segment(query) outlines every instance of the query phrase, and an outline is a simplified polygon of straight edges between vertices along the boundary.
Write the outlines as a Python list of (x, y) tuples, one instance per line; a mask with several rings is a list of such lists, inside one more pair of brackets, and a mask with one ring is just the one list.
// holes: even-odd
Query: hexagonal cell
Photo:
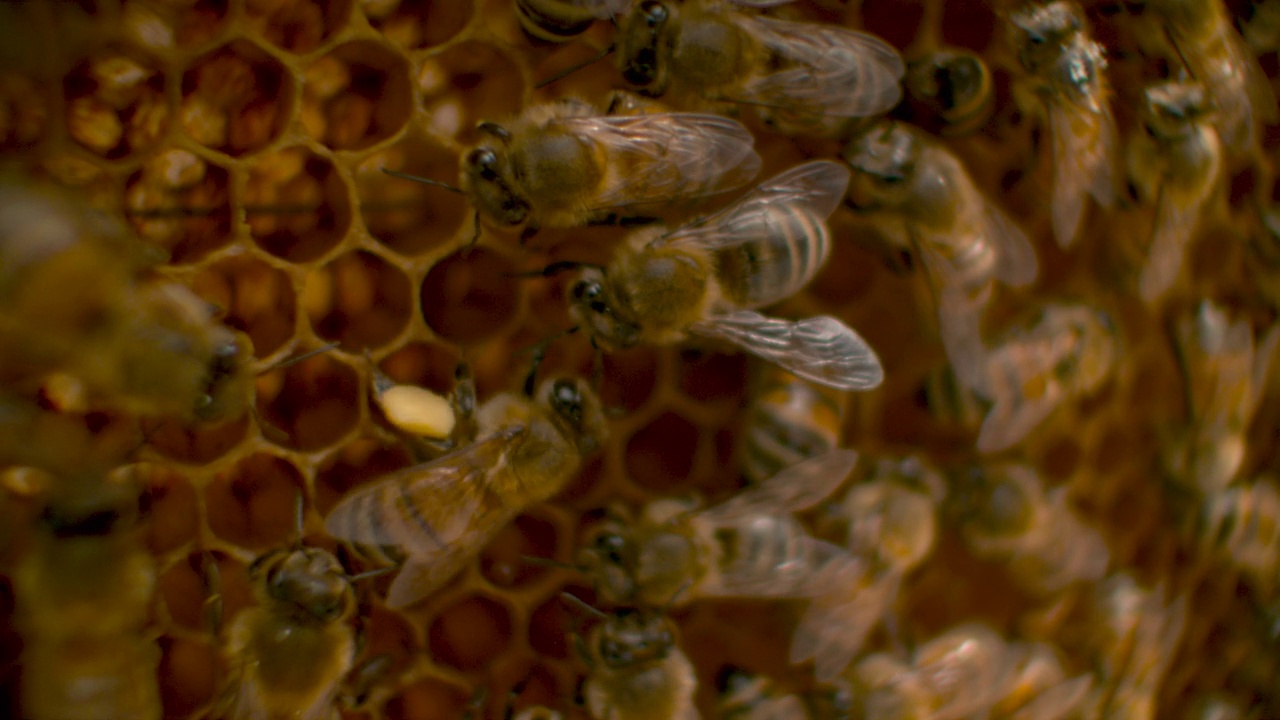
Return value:
[(211, 701), (218, 686), (218, 678), (224, 676), (219, 670), (219, 650), (214, 643), (184, 638), (162, 637), (159, 641), (162, 657), (159, 669), (161, 700), (165, 717), (188, 717)]
[(298, 54), (305, 54), (317, 48), (322, 42), (344, 26), (351, 13), (351, 0), (252, 0), (246, 7), (249, 22), (266, 40), (283, 49)]
[(328, 447), (352, 430), (360, 418), (360, 385), (355, 370), (332, 353), (315, 356), (282, 369), (263, 373), (258, 382), (258, 416), (264, 424), (262, 435), (271, 442), (298, 450), (316, 450)]
[(359, 251), (340, 256), (325, 266), (314, 271), (307, 277), (307, 313), (317, 334), (326, 339), (340, 342), (346, 348), (355, 351), (381, 346), (401, 333), (413, 314), (410, 279), (395, 266), (375, 254), (365, 251)]
[(196, 491), (186, 476), (173, 470), (156, 465), (149, 465), (141, 469), (145, 489), (140, 503), (148, 520), (146, 524), (147, 545), (154, 554), (163, 554), (194, 540), (199, 524), (199, 513)]
[[(168, 616), (178, 626), (197, 633), (212, 633), (214, 629), (212, 612), (207, 601), (216, 589), (220, 598), (222, 627), (227, 627), (240, 610), (252, 604), (252, 593), (245, 566), (219, 551), (196, 551), (180, 559), (160, 574), (157, 586), (157, 594), (163, 603)], [(211, 577), (216, 572), (216, 579)]]
[(358, 438), (343, 444), (340, 450), (326, 460), (317, 471), (315, 481), (315, 505), (318, 512), (324, 516), (348, 492), (358, 485), (375, 480), (412, 464), (412, 459), (407, 449), (399, 443), (393, 445), (371, 438)]
[(457, 157), (454, 153), (429, 140), (413, 138), (366, 160), (355, 171), (361, 214), (370, 233), (380, 242), (402, 254), (417, 255), (453, 241), (464, 221), (473, 217), (473, 211), (458, 195), (444, 188), (391, 176), (383, 172), (383, 168), (394, 168), (399, 172), (451, 185), (458, 182), (459, 172)]
[(261, 550), (274, 546), (285, 545), (299, 536), (295, 514), (297, 505), (305, 494), (304, 481), (301, 474), (293, 464), (282, 458), (260, 453), (242, 459), (232, 468), (217, 474), (205, 489), (205, 499), (210, 529), (220, 538), (243, 548)]
[(508, 276), (516, 270), (507, 259), (492, 251), (482, 248), (463, 250), (446, 258), (431, 268), (421, 287), (421, 307), (425, 321), (438, 334), (453, 342), (466, 345), (479, 343), (496, 333), (514, 318), (519, 307), (521, 287)]
[(256, 257), (247, 254), (227, 258), (204, 266), (192, 280), (193, 291), (223, 311), (223, 323), (246, 333), (252, 341), (255, 356), (266, 357), (275, 353), (294, 336), (296, 315), (296, 295), (291, 277), (286, 273)]
[(659, 494), (664, 494), (686, 483), (693, 468), (701, 434), (700, 428), (674, 412), (664, 412), (634, 434), (626, 442), (625, 466), (628, 478), (638, 486)]
[(170, 49), (178, 47), (195, 47), (205, 44), (219, 34), (227, 23), (229, 0), (197, 0), (193, 2), (171, 3), (159, 3), (148, 0), (126, 0), (122, 8), (121, 20), (125, 33), (134, 43), (155, 49)]
[(292, 97), (290, 76), (280, 62), (261, 48), (245, 40), (235, 40), (195, 61), (182, 77), (182, 102), (179, 114), (181, 125), (188, 136), (204, 146), (236, 156), (260, 149), (278, 136), (289, 121), (292, 109), (286, 103)]
[(0, 150), (7, 151), (34, 146), (43, 138), (48, 128), (52, 102), (47, 93), (47, 87), (27, 76), (13, 72), (0, 72)]
[(248, 432), (249, 420), (248, 415), (220, 424), (204, 424), (189, 426), (178, 420), (170, 419), (143, 419), (142, 424), (143, 432), (149, 445), (167, 458), (192, 465), (208, 464), (232, 450), (244, 440)]
[(512, 638), (512, 621), (509, 609), (501, 601), (476, 593), (457, 601), (441, 610), (432, 622), (429, 632), (429, 646), (434, 660), (464, 672), (478, 672), (508, 647)]
[(64, 77), (63, 88), (66, 99), (68, 133), (74, 141), (92, 152), (110, 159), (117, 159), (153, 146), (166, 131), (170, 120), (170, 108), (165, 89), (165, 76), (155, 60), (130, 51), (112, 49), (85, 61)]
[(390, 700), (383, 708), (383, 715), (389, 720), (455, 720), (465, 714), (471, 700), (471, 692), (455, 685), (436, 678), (427, 678), (405, 687), (398, 696)]
[(416, 81), (422, 93), (424, 108), (429, 114), (431, 128), (442, 135), (456, 137), (462, 142), (472, 142), (477, 136), (473, 127), (483, 120), (501, 121), (522, 108), (526, 84), (518, 63), (494, 46), (483, 42), (466, 40), (422, 62)]
[(488, 581), (501, 588), (523, 586), (536, 581), (546, 574), (548, 568), (525, 561), (524, 557), (554, 558), (557, 550), (557, 528), (553, 522), (530, 514), (522, 514), (500, 532), (482, 552), (479, 559), (481, 572)]
[(348, 191), (345, 182), (329, 160), (314, 154), (300, 146), (275, 151), (252, 164), (244, 193), (245, 211), (251, 234), (260, 247), (272, 254), (294, 263), (306, 262), (322, 256), (346, 236), (352, 220)]
[(338, 47), (314, 62), (306, 71), (300, 117), (309, 134), (333, 149), (344, 150), (364, 149), (398, 133), (408, 121), (412, 108), (408, 66), (402, 56), (389, 52), (386, 47), (370, 42), (353, 42)]
[(676, 369), (679, 386), (683, 394), (696, 401), (707, 403), (725, 400), (742, 401), (742, 388), (746, 386), (748, 360), (745, 354), (730, 354), (686, 348), (679, 351)]
[(228, 170), (215, 165), (210, 166), (202, 159), (186, 150), (172, 149), (156, 155), (128, 179), (124, 195), (124, 213), (141, 238), (169, 252), (171, 262), (180, 264), (198, 262), (209, 253), (222, 247), (230, 241), (232, 228)]
[(459, 0), (455, 2), (440, 2), (436, 0), (366, 0), (361, 5), (371, 25), (392, 43), (411, 49), (441, 45), (453, 38), (468, 24), (474, 11), (472, 0)]

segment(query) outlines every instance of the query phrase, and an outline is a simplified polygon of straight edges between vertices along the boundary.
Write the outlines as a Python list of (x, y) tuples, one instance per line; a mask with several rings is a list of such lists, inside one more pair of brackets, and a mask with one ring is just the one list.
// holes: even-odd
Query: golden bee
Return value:
[(679, 107), (741, 105), (756, 109), (764, 120), (783, 133), (839, 138), (855, 120), (887, 112), (899, 102), (905, 66), (896, 49), (876, 36), (833, 25), (788, 21), (742, 12), (737, 6), (778, 4), (769, 0), (733, 3), (708, 0), (681, 3), (642, 0), (619, 20), (616, 38), (617, 63), (625, 80), (647, 95), (666, 97)]
[(1280, 494), (1274, 477), (1262, 476), (1247, 484), (1237, 485), (1212, 494), (1203, 500), (1195, 527), (1195, 533), (1201, 545), (1208, 551), (1244, 573), (1263, 597), (1270, 597), (1280, 581)]
[(1093, 686), (1093, 676), (1088, 673), (1069, 678), (1059, 654), (1054, 648), (1043, 643), (1009, 643), (1009, 650), (1012, 660), (1012, 679), (1004, 695), (995, 704), (990, 716), (1016, 718), (1020, 720), (1058, 720), (1070, 717), (1085, 716)]
[(774, 366), (764, 366), (758, 392), (754, 396), (748, 411), (744, 431), (743, 473), (750, 483), (760, 483), (788, 467), (808, 458), (823, 455), (839, 447), (848, 396), (843, 392), (810, 383)]
[(609, 19), (625, 11), (630, 0), (515, 0), (516, 12), (522, 29), (531, 37), (537, 40), (556, 43), (564, 42), (583, 33), (597, 20)]
[(978, 341), (977, 323), (955, 322), (945, 311), (948, 305), (963, 304), (970, 315), (980, 313), (991, 297), (995, 280), (1011, 286), (1025, 286), (1035, 279), (1038, 269), (1037, 255), (1024, 233), (977, 188), (958, 159), (941, 145), (900, 123), (884, 123), (854, 140), (845, 150), (845, 160), (858, 172), (851, 186), (850, 199), (898, 249), (911, 252), (925, 267), (928, 285), (938, 307), (940, 332), (950, 360), (961, 375), (973, 372), (981, 361), (980, 355), (964, 353)]
[(579, 655), (589, 669), (582, 689), (587, 709), (595, 720), (697, 720), (699, 716), (693, 698), (698, 685), (694, 668), (677, 644), (677, 628), (662, 610), (625, 608), (603, 616), (600, 622), (592, 628), (585, 641), (575, 635)]
[(459, 449), (433, 461), (397, 472), (351, 492), (328, 515), (325, 528), (332, 536), (354, 543), (365, 555), (384, 564), (404, 564), (390, 588), (387, 601), (393, 609), (416, 603), (449, 580), (522, 510), (555, 494), (575, 475), (584, 457), (602, 446), (608, 429), (601, 403), (585, 381), (560, 378), (544, 381), (535, 393), (498, 395), (477, 408), (473, 419), (467, 409), (459, 407), (459, 427), (476, 429), (457, 438)]
[(1163, 589), (1144, 589), (1129, 574), (1118, 574), (1110, 577), (1096, 588), (1094, 602), (1096, 617), (1093, 643), (1100, 684), (1104, 690), (1098, 700), (1100, 713), (1105, 717), (1154, 718), (1157, 695), (1180, 644), (1187, 619), (1188, 601), (1184, 595), (1171, 602), (1165, 602)]
[(648, 503), (638, 518), (608, 517), (585, 538), (575, 562), (591, 579), (600, 598), (611, 604), (647, 604), (681, 603), (707, 597), (764, 598), (807, 598), (825, 590), (824, 574), (854, 562), (843, 549), (812, 537), (793, 513), (815, 506), (834, 491), (857, 462), (857, 454), (849, 450), (839, 450), (801, 462), (717, 505), (699, 510), (695, 502), (679, 498), (663, 498)]
[(1107, 65), (1102, 46), (1089, 38), (1082, 10), (1072, 2), (1057, 0), (1046, 5), (1028, 7), (1010, 15), (1011, 39), (1024, 74), (1014, 84), (1014, 95), (1023, 111), (1046, 122), (1052, 149), (1052, 223), (1059, 246), (1069, 247), (1077, 236), (1084, 215), (1086, 196), (1091, 195), (1101, 207), (1111, 207), (1114, 196), (1113, 165), (1117, 143), (1115, 122), (1110, 107), (1111, 92), (1105, 76)]
[(216, 322), (210, 306), (182, 285), (145, 277), (145, 272), (156, 260), (146, 246), (105, 215), (78, 206), (69, 199), (6, 179), (0, 186), (0, 341), (6, 348), (0, 374), (22, 381), (57, 369), (72, 375), (96, 395), (127, 411), (208, 420), (226, 419), (245, 409), (252, 376), (244, 372), (251, 355), (247, 339)]
[(1192, 427), (1169, 443), (1167, 465), (1175, 477), (1200, 493), (1211, 494), (1224, 489), (1236, 476), (1245, 458), (1247, 432), (1261, 401), (1280, 340), (1280, 326), (1273, 326), (1257, 341), (1248, 319), (1231, 320), (1223, 308), (1205, 299), (1194, 316), (1179, 318), (1175, 330), (1179, 358), (1187, 384), (1186, 389)]
[(143, 541), (144, 528), (139, 521), (139, 490), (134, 484), (101, 477), (62, 479), (49, 483), (49, 493), (32, 535), (30, 548), (11, 573), (17, 613), (15, 623), (24, 637), (20, 694), (23, 717), (33, 720), (113, 720), (120, 718), (160, 720), (162, 712), (157, 674), (161, 655), (149, 626), (156, 583), (155, 564)]
[(654, 227), (632, 232), (606, 268), (587, 268), (572, 289), (570, 311), (578, 325), (586, 329), (595, 344), (607, 350), (622, 350), (642, 343), (674, 344), (691, 335), (723, 340), (778, 365), (804, 379), (839, 389), (870, 389), (880, 385), (884, 373), (873, 350), (850, 328), (829, 315), (794, 322), (766, 317), (753, 309), (780, 301), (801, 289), (818, 271), (829, 255), (830, 239), (824, 220), (833, 212), (848, 183), (848, 171), (836, 163), (821, 161), (806, 163), (764, 182), (743, 198), (719, 212), (672, 229)]
[(1194, 80), (1206, 89), (1219, 112), (1216, 122), (1222, 142), (1233, 155), (1247, 157), (1258, 148), (1257, 124), (1259, 120), (1271, 124), (1280, 119), (1275, 94), (1256, 59), (1245, 45), (1225, 5), (1218, 0), (1150, 0), (1145, 4), (1144, 17), (1148, 12), (1160, 29), (1147, 36), (1167, 39), (1172, 48), (1169, 59), (1184, 66)]
[(1065, 485), (1047, 491), (1042, 478), (1030, 467), (1013, 463), (973, 468), (956, 479), (949, 511), (956, 519), (968, 546), (979, 557), (1006, 562), (1013, 576), (1026, 591), (1038, 597), (1052, 597), (1071, 584), (1097, 581), (1105, 575), (1110, 557), (1105, 541), (1097, 531), (1082, 521), (1070, 506)]
[(585, 102), (568, 100), (531, 107), (506, 126), (488, 121), (477, 126), (484, 138), (465, 154), (459, 190), (473, 203), (480, 218), (501, 229), (573, 227), (609, 218), (611, 211), (653, 210), (662, 206), (718, 194), (748, 183), (759, 171), (762, 162), (753, 149), (754, 139), (740, 123), (710, 114), (674, 113), (603, 116)]
[(994, 91), (990, 70), (981, 56), (967, 49), (948, 47), (927, 53), (908, 62), (904, 84), (913, 112), (912, 119), (926, 131), (948, 137), (964, 136), (976, 132), (987, 123), (994, 111)]
[[(970, 375), (960, 375), (961, 366), (955, 366), (959, 380), (991, 405), (981, 425), (976, 448), (983, 454), (1005, 450), (1021, 440), (1062, 404), (1072, 398), (1088, 395), (1101, 387), (1114, 370), (1119, 349), (1114, 324), (1108, 313), (1085, 305), (1054, 303), (1041, 307), (1037, 318), (1030, 325), (1011, 329), (990, 349), (982, 347), (963, 349), (966, 356), (983, 358)], [(977, 323), (976, 318), (959, 303), (943, 306), (955, 323)], [(978, 337), (978, 330), (974, 327), (956, 337)]]
[(1138, 292), (1147, 303), (1154, 303), (1175, 283), (1181, 270), (1186, 248), (1193, 235), (1205, 207), (1218, 184), (1222, 171), (1222, 149), (1219, 137), (1212, 124), (1213, 105), (1203, 86), (1196, 83), (1167, 82), (1148, 87), (1145, 92), (1145, 114), (1141, 130), (1135, 133), (1128, 145), (1127, 164), (1131, 181), (1141, 201), (1154, 207), (1153, 227), (1145, 265), (1138, 279)]

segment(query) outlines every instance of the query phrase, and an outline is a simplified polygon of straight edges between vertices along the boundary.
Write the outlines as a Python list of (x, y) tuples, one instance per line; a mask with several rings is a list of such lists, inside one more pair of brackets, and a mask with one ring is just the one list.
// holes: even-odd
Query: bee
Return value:
[(1050, 646), (1043, 643), (1010, 643), (1009, 649), (1013, 662), (1013, 678), (1005, 694), (995, 705), (991, 713), (992, 717), (1010, 717), (1022, 720), (1054, 720), (1081, 715), (1088, 702), (1093, 683), (1093, 675), (1086, 673), (1069, 679), (1058, 652)]
[(555, 43), (564, 42), (585, 32), (596, 20), (609, 19), (625, 11), (630, 0), (516, 0), (516, 12), (522, 29), (533, 39)]
[(676, 643), (677, 628), (661, 609), (623, 608), (608, 614), (595, 611), (602, 619), (590, 632), (585, 641), (575, 635), (575, 645), (582, 660), (589, 668), (583, 687), (583, 694), (588, 711), (596, 720), (697, 720), (699, 716), (693, 701), (698, 682), (693, 666)]
[(1255, 343), (1254, 333), (1247, 319), (1230, 320), (1225, 309), (1205, 299), (1193, 319), (1185, 317), (1176, 322), (1175, 332), (1192, 418), (1192, 428), (1169, 445), (1167, 463), (1175, 477), (1186, 478), (1199, 493), (1211, 494), (1222, 490), (1235, 478), (1245, 458), (1247, 433), (1261, 400), (1280, 339), (1280, 326), (1273, 327)]
[(956, 517), (968, 547), (979, 557), (1006, 562), (1014, 577), (1025, 590), (1039, 597), (1050, 597), (1073, 583), (1097, 581), (1104, 576), (1109, 562), (1109, 553), (1105, 541), (1097, 531), (1082, 521), (1069, 505), (1066, 486), (1046, 491), (1042, 479), (1031, 466), (1003, 464), (989, 467), (973, 468), (956, 479), (953, 500), (948, 510)]
[(724, 340), (811, 381), (842, 390), (877, 388), (884, 373), (873, 350), (853, 330), (829, 315), (794, 322), (766, 317), (752, 309), (777, 302), (797, 292), (816, 274), (828, 256), (831, 238), (823, 220), (833, 212), (848, 183), (848, 171), (835, 163), (820, 161), (804, 164), (767, 181), (739, 201), (714, 214), (673, 229), (654, 227), (632, 232), (606, 268), (587, 268), (571, 290), (570, 312), (578, 326), (585, 327), (595, 344), (607, 350), (623, 350), (641, 343), (674, 344), (691, 334)]
[[(858, 174), (851, 186), (851, 199), (899, 249), (911, 251), (924, 265), (938, 309), (941, 334), (950, 360), (961, 374), (973, 372), (981, 357), (962, 352), (977, 340), (977, 325), (953, 321), (945, 307), (961, 302), (969, 313), (979, 313), (989, 300), (996, 280), (1011, 286), (1024, 286), (1034, 281), (1039, 267), (1035, 252), (1025, 234), (978, 190), (958, 159), (945, 148), (900, 123), (887, 122), (869, 131), (848, 145), (844, 157)], [(966, 330), (972, 337), (953, 339)]]
[(475, 206), (479, 217), (501, 229), (574, 227), (607, 219), (611, 210), (656, 207), (718, 194), (748, 183), (759, 171), (762, 162), (753, 149), (754, 139), (742, 125), (731, 119), (709, 114), (678, 113), (602, 116), (584, 102), (570, 100), (530, 107), (508, 126), (486, 121), (477, 126), (484, 138), (465, 154), (459, 189)]
[[(625, 80), (649, 96), (669, 98), (680, 108), (741, 104), (758, 110), (763, 120), (785, 134), (838, 137), (856, 120), (886, 112), (899, 102), (905, 66), (896, 49), (876, 36), (833, 25), (787, 21), (743, 13), (732, 3), (713, 0), (679, 3), (642, 0), (620, 19), (616, 36), (617, 64)], [(768, 6), (772, 0), (759, 0), (735, 4)]]
[(77, 206), (69, 199), (6, 179), (0, 185), (0, 343), (7, 347), (0, 374), (16, 378), (34, 377), (55, 369), (70, 374), (123, 410), (143, 414), (162, 414), (209, 421), (226, 419), (245, 409), (252, 376), (244, 371), (252, 354), (246, 338), (215, 322), (209, 305), (182, 285), (145, 277), (145, 271), (157, 261), (142, 243), (107, 216)]
[(679, 498), (664, 498), (648, 503), (638, 518), (609, 517), (588, 535), (577, 553), (576, 565), (591, 578), (598, 595), (609, 604), (642, 604), (681, 603), (700, 598), (806, 598), (825, 590), (824, 573), (854, 562), (843, 549), (812, 537), (792, 514), (814, 506), (831, 494), (856, 464), (857, 453), (843, 449), (803, 461), (717, 505), (699, 510), (695, 502)]
[(909, 664), (884, 653), (871, 655), (859, 662), (852, 672), (855, 700), (861, 703), (862, 716), (869, 720), (885, 720), (908, 717), (933, 718), (958, 718), (983, 716), (1008, 690), (1014, 678), (1006, 641), (984, 624), (967, 624), (952, 628), (916, 649)]
[(1177, 58), (1190, 74), (1212, 97), (1212, 104), (1218, 109), (1217, 126), (1222, 142), (1234, 155), (1247, 156), (1258, 148), (1257, 120), (1272, 124), (1280, 120), (1275, 94), (1256, 59), (1245, 45), (1223, 3), (1218, 0), (1149, 0), (1144, 8), (1162, 28), (1155, 36), (1167, 38)]
[(1220, 140), (1210, 121), (1213, 112), (1212, 102), (1201, 85), (1193, 83), (1167, 82), (1147, 87), (1145, 91), (1145, 120), (1128, 145), (1127, 162), (1131, 179), (1140, 200), (1155, 207), (1152, 237), (1147, 253), (1148, 259), (1139, 276), (1139, 293), (1147, 303), (1155, 302), (1176, 280), (1182, 266), (1185, 249), (1195, 230), (1201, 215), (1222, 174), (1222, 150)]
[(1187, 618), (1187, 598), (1182, 596), (1166, 604), (1162, 589), (1144, 590), (1129, 574), (1118, 574), (1110, 577), (1097, 587), (1094, 600), (1097, 622), (1093, 623), (1095, 637), (1093, 641), (1102, 692), (1099, 701), (1102, 716), (1145, 718), (1155, 717), (1156, 696), (1181, 641)]
[(458, 449), (431, 462), (407, 468), (353, 491), (336, 505), (325, 520), (326, 530), (333, 536), (356, 544), (369, 558), (387, 564), (404, 564), (389, 590), (387, 602), (394, 609), (414, 604), (449, 580), (522, 510), (555, 494), (575, 475), (584, 457), (602, 446), (608, 428), (600, 400), (583, 380), (546, 379), (534, 394), (532, 374), (523, 394), (503, 393), (478, 406), (473, 419), (468, 408), (458, 408), (460, 427), (476, 429), (458, 438)]
[(1011, 39), (1024, 74), (1014, 84), (1014, 95), (1026, 113), (1046, 118), (1052, 145), (1053, 177), (1052, 223), (1059, 246), (1069, 247), (1078, 235), (1088, 194), (1102, 207), (1111, 207), (1114, 195), (1112, 164), (1117, 143), (1115, 122), (1110, 107), (1110, 90), (1105, 75), (1107, 64), (1102, 46), (1089, 38), (1082, 10), (1072, 2), (1057, 0), (1046, 5), (1028, 7), (1010, 15)]
[(162, 713), (157, 677), (161, 655), (149, 626), (156, 583), (156, 565), (144, 544), (137, 485), (114, 478), (70, 478), (48, 483), (50, 491), (33, 531), (30, 549), (13, 570), (12, 581), (17, 613), (15, 623), (24, 636), (20, 693), (23, 716), (32, 720), (76, 718), (107, 720), (122, 718), (160, 720)]
[(1280, 577), (1280, 495), (1273, 477), (1263, 476), (1249, 484), (1234, 486), (1214, 493), (1203, 500), (1195, 533), (1205, 550), (1219, 556), (1232, 566), (1241, 569), (1263, 596), (1269, 597), (1274, 590)]
[(913, 117), (926, 131), (948, 137), (969, 135), (979, 130), (991, 117), (995, 107), (993, 82), (989, 68), (980, 55), (964, 48), (943, 48), (923, 55), (908, 62), (904, 82), (907, 96), (915, 110)]
[(792, 374), (772, 366), (765, 366), (760, 392), (756, 393), (748, 410), (744, 435), (743, 472), (750, 483), (758, 483), (807, 458), (823, 455), (839, 447), (848, 396), (843, 392), (806, 382)]
[(813, 716), (800, 697), (794, 694), (784, 693), (766, 676), (754, 675), (736, 667), (725, 667), (717, 678), (718, 695), (716, 705), (719, 717), (725, 720), (807, 720)]
[[(1052, 303), (1042, 307), (1036, 320), (1028, 326), (1011, 329), (991, 348), (964, 348), (965, 355), (984, 358), (976, 366), (977, 371), (959, 379), (990, 405), (982, 424), (977, 441), (978, 452), (989, 454), (1009, 448), (1042, 422), (1061, 404), (1071, 398), (1087, 395), (1097, 390), (1113, 372), (1118, 354), (1117, 339), (1114, 323), (1107, 313), (1085, 305)], [(956, 323), (976, 323), (976, 319), (960, 304), (948, 304), (943, 307)], [(976, 327), (958, 336), (977, 337)]]

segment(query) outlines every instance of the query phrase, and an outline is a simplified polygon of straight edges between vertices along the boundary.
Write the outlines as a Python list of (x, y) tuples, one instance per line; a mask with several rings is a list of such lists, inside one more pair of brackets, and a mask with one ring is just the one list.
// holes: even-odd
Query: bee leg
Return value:
[(215, 638), (221, 638), (222, 633), (223, 603), (221, 593), (220, 570), (211, 553), (207, 549), (202, 552), (202, 573), (205, 583), (206, 596), (203, 604), (206, 624)]
[(539, 232), (539, 228), (531, 226), (527, 226), (521, 233), (519, 240), (520, 245), (524, 246)]
[(364, 661), (355, 667), (349, 674), (339, 698), (342, 705), (351, 710), (356, 710), (364, 706), (374, 694), (378, 687), (388, 684), (392, 663), (391, 656), (384, 653)]
[(472, 250), (478, 245), (481, 233), (481, 222), (479, 209), (476, 209), (473, 218), (473, 234), (464, 250), (464, 255), (469, 255)]
[(477, 397), (474, 377), (470, 366), (465, 360), (458, 363), (455, 369), (455, 384), (451, 399), (456, 417), (456, 429), (453, 437), (448, 440), (450, 448), (455, 447), (461, 442), (469, 442), (475, 438), (476, 430), (474, 418), (477, 402)]

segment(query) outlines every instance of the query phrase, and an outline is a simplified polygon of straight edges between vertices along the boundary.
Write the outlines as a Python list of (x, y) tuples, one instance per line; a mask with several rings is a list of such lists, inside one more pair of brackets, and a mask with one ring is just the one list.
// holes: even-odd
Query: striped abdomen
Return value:
[(717, 273), (725, 300), (740, 308), (755, 308), (775, 303), (796, 293), (814, 277), (829, 255), (830, 239), (824, 220), (805, 208), (788, 205), (774, 205), (759, 213), (754, 213), (736, 230), (750, 239), (716, 251)]
[(815, 551), (815, 545), (800, 522), (789, 515), (757, 515), (739, 520), (735, 528), (719, 528), (715, 535), (721, 550), (720, 569), (722, 576), (736, 579), (768, 579), (769, 597), (804, 596), (812, 593), (811, 584), (827, 560)]
[(762, 392), (754, 400), (748, 413), (743, 469), (744, 474), (751, 483), (760, 483), (802, 460), (823, 455), (839, 446), (847, 395), (843, 392), (812, 385), (780, 369), (770, 367)]

